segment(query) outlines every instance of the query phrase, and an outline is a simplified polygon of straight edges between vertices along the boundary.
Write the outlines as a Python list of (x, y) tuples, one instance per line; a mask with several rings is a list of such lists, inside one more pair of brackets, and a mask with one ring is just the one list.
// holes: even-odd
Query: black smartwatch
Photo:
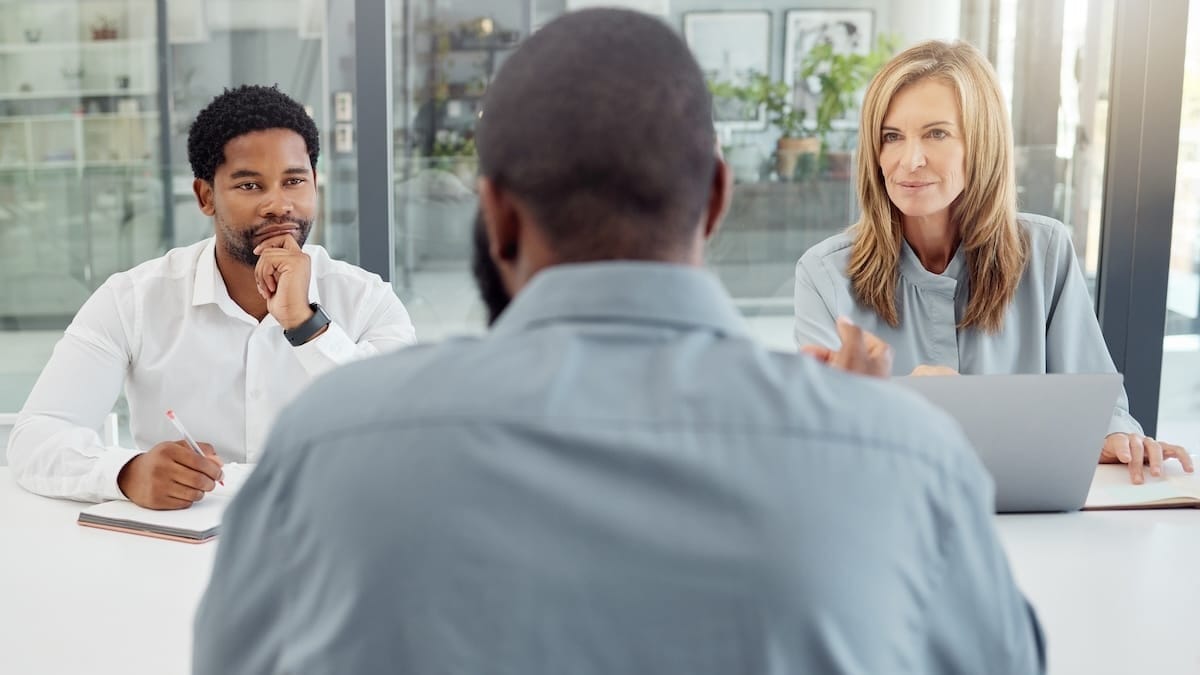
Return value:
[(331, 323), (331, 320), (318, 303), (310, 303), (309, 307), (313, 310), (313, 315), (306, 321), (291, 329), (285, 329), (283, 333), (285, 337), (292, 346), (297, 347), (306, 343), (315, 335)]

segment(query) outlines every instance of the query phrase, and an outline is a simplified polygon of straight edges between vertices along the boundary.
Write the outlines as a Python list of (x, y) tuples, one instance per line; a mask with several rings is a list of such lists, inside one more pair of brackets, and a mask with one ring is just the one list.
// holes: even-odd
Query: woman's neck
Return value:
[(951, 222), (947, 213), (936, 216), (920, 217), (913, 218), (905, 217), (902, 222), (904, 237), (925, 269), (935, 274), (942, 274), (948, 266), (961, 240), (958, 227)]

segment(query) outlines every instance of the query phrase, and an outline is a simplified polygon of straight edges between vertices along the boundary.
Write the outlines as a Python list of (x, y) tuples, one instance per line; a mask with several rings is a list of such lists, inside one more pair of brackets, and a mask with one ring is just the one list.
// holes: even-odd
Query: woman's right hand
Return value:
[(893, 356), (891, 347), (878, 337), (856, 325), (847, 316), (837, 318), (837, 329), (842, 345), (837, 351), (816, 345), (806, 345), (801, 348), (802, 352), (814, 357), (832, 367), (857, 374), (881, 378), (885, 378), (891, 375)]

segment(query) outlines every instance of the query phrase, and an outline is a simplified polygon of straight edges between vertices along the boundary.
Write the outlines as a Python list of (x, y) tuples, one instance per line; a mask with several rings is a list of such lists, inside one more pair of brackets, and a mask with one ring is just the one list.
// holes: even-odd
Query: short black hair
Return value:
[(559, 256), (569, 263), (615, 258), (657, 259), (691, 242), (710, 193), (716, 161), (711, 99), (701, 70), (683, 40), (661, 20), (634, 11), (615, 9), (591, 9), (565, 14), (534, 33), (505, 62), (488, 89), (476, 132), (481, 174), (526, 201)]
[(231, 89), (227, 89), (200, 111), (190, 128), (187, 141), (188, 157), (194, 176), (212, 183), (217, 169), (225, 160), (224, 149), (228, 141), (250, 132), (278, 128), (293, 130), (305, 141), (312, 167), (315, 172), (319, 153), (319, 135), (315, 122), (300, 104), (279, 90), (276, 86), (242, 85)]

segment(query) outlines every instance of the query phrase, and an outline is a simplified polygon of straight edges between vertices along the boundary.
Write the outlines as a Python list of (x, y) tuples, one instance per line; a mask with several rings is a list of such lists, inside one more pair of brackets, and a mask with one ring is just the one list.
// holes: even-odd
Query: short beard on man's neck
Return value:
[(489, 252), (490, 246), (481, 211), (476, 212), (473, 235), (472, 271), (478, 289), (488, 314), (487, 323), (490, 328), (511, 302), (512, 297), (505, 288), (500, 276), (499, 271)]

